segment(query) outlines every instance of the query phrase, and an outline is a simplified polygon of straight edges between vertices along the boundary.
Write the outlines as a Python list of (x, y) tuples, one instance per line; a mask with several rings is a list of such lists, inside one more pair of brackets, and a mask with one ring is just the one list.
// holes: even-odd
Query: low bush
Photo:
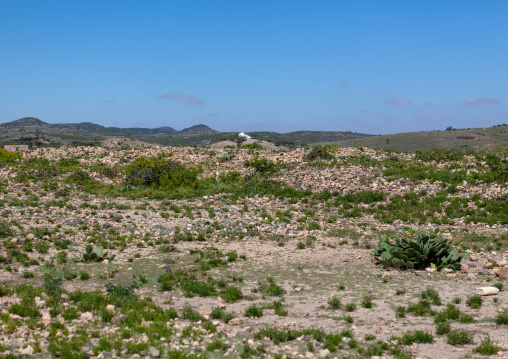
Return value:
[(447, 336), (447, 343), (451, 345), (459, 345), (472, 344), (473, 342), (472, 336), (470, 333), (463, 331), (450, 331)]
[(391, 243), (387, 236), (380, 236), (380, 240), (376, 249), (371, 255), (375, 257), (380, 263), (380, 268), (389, 267), (417, 269), (424, 269), (428, 267), (460, 269), (460, 262), (463, 256), (458, 253), (458, 251), (452, 249), (451, 243), (444, 239), (437, 239), (438, 230), (431, 231), (418, 233), (416, 241), (396, 238), (395, 243)]
[(157, 157), (142, 157), (135, 160), (130, 164), (125, 167), (125, 179), (127, 184), (137, 186), (148, 186), (159, 187), (167, 189), (175, 189), (184, 186), (193, 186), (197, 181), (197, 171), (189, 169), (175, 161)]

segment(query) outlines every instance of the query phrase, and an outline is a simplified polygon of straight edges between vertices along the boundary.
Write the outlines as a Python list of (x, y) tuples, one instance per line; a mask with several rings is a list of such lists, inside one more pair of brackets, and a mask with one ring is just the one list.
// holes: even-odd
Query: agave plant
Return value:
[(380, 263), (379, 268), (390, 267), (417, 269), (424, 269), (428, 267), (433, 267), (437, 269), (444, 268), (448, 268), (456, 270), (460, 268), (460, 261), (464, 256), (452, 248), (450, 242), (445, 239), (436, 238), (439, 230), (437, 229), (426, 232), (419, 232), (415, 241), (402, 238), (397, 238), (395, 243), (391, 243), (387, 236), (380, 236), (380, 240), (376, 249), (371, 255), (377, 259)]
[(107, 259), (109, 260), (113, 260), (115, 256), (115, 255), (108, 256), (108, 252), (103, 252), (104, 250), (105, 249), (101, 246), (97, 246), (94, 251), (94, 249), (92, 245), (87, 245), (86, 250), (86, 254), (85, 252), (82, 256), (82, 260), (81, 258), (80, 261), (85, 262), (100, 262)]

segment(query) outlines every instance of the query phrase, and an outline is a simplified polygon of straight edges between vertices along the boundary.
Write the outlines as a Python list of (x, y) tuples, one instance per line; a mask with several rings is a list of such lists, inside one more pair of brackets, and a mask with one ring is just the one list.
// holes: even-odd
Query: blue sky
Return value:
[(112, 1), (0, 0), (0, 122), (8, 122), (31, 115), (49, 123), (93, 122), (106, 126), (129, 127), (173, 127), (177, 130), (201, 123), (220, 131), (270, 131), (285, 132), (301, 130), (350, 131), (377, 134), (466, 127), (485, 127), (508, 122), (508, 0), (478, 1), (459, 0), (437, 1), (338, 1), (262, 1)]

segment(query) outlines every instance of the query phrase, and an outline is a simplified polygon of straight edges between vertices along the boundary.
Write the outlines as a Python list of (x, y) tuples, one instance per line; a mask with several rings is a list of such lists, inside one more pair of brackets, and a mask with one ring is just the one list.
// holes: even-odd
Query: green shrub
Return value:
[(475, 353), (483, 355), (493, 355), (497, 353), (497, 352), (501, 350), (501, 348), (494, 345), (494, 344), (488, 336), (486, 339), (482, 340), (481, 344), (478, 347), (474, 348), (472, 352)]
[(451, 327), (449, 322), (440, 322), (442, 323), (437, 323), (436, 328), (436, 334), (441, 335), (447, 334), (451, 331)]
[(43, 276), (44, 290), (46, 294), (55, 298), (59, 296), (62, 292), (62, 287), (64, 280), (64, 273), (62, 270), (52, 267), (54, 268), (47, 268), (44, 273)]
[(204, 320), (203, 316), (201, 316), (201, 314), (188, 305), (187, 305), (183, 308), (182, 313), (182, 318), (185, 319), (189, 320), (193, 322), (198, 322), (196, 321)]
[(439, 306), (442, 304), (440, 299), (439, 295), (436, 290), (429, 288), (426, 289), (426, 290), (421, 293), (421, 298), (430, 300), (433, 305), (435, 305)]
[(463, 331), (450, 331), (447, 336), (447, 343), (451, 345), (459, 345), (472, 344), (473, 340), (471, 334), (467, 332)]
[(263, 313), (262, 308), (255, 305), (251, 305), (246, 309), (245, 314), (246, 317), (262, 317), (263, 315)]
[(472, 296), (467, 299), (466, 303), (469, 307), (473, 309), (477, 309), (481, 308), (483, 301), (482, 297), (478, 295), (474, 295), (476, 296)]
[(380, 236), (378, 248), (370, 255), (376, 257), (380, 264), (380, 268), (389, 267), (423, 269), (432, 266), (438, 268), (446, 268), (459, 269), (462, 256), (457, 251), (452, 249), (451, 244), (445, 239), (437, 239), (438, 229), (427, 233), (423, 232), (419, 233), (415, 241), (397, 238), (395, 243), (390, 243), (388, 236)]
[(400, 318), (401, 318), (405, 317), (406, 313), (406, 308), (403, 306), (397, 306), (395, 309), (396, 316)]
[(12, 152), (2, 149), (0, 149), (0, 166), (8, 165), (12, 165), (16, 163), (18, 161), (17, 160), (21, 159), (21, 155), (20, 154), (16, 152)]
[(184, 281), (184, 282), (180, 283), (180, 286), (183, 292), (186, 297), (193, 297), (197, 295), (201, 297), (207, 297), (215, 294), (214, 284), (202, 281), (194, 280)]
[(224, 351), (228, 349), (228, 345), (222, 341), (220, 340), (216, 340), (211, 343), (210, 343), (206, 346), (206, 350), (209, 351), (214, 351), (219, 350)]
[(281, 300), (277, 301), (274, 301), (272, 305), (273, 308), (276, 314), (280, 316), (286, 316), (288, 315), (288, 311), (285, 309), (284, 308), (283, 301)]
[(335, 296), (329, 300), (328, 303), (329, 308), (332, 309), (336, 310), (340, 309), (342, 305), (341, 300), (337, 297)]
[(368, 295), (367, 295), (363, 297), (362, 300), (361, 304), (363, 308), (367, 308), (369, 309), (373, 307), (373, 303), (372, 300), (373, 300), (372, 296)]
[(508, 309), (505, 309), (503, 312), (498, 314), (495, 318), (495, 323), (498, 325), (508, 325)]
[(409, 332), (405, 333), (401, 339), (401, 342), (406, 345), (410, 345), (414, 343), (433, 343), (434, 341), (432, 334), (422, 331), (416, 331), (412, 332)]
[(358, 306), (354, 303), (349, 303), (345, 306), (345, 310), (349, 312), (355, 311), (357, 307)]
[(89, 174), (81, 170), (77, 170), (69, 175), (65, 180), (65, 182), (69, 183), (73, 183), (81, 185), (85, 185), (90, 183), (91, 181), (92, 183), (92, 179)]
[(430, 161), (434, 161), (439, 163), (444, 162), (448, 162), (461, 160), (465, 155), (456, 149), (444, 149), (435, 147), (423, 152), (417, 152), (415, 155), (415, 159), (424, 161), (428, 162)]
[(4, 238), (9, 237), (15, 235), (15, 231), (11, 228), (11, 226), (8, 222), (1, 220), (0, 221), (0, 238)]
[(233, 286), (228, 286), (230, 287), (227, 287), (221, 292), (220, 297), (224, 299), (225, 302), (230, 303), (237, 302), (243, 299), (243, 295), (241, 289), (237, 287)]
[(135, 160), (125, 168), (126, 183), (130, 185), (139, 186), (150, 186), (159, 187), (167, 189), (175, 189), (184, 186), (193, 186), (197, 181), (197, 171), (185, 168), (184, 166), (175, 161), (165, 159), (156, 157), (142, 157)]
[(272, 277), (267, 277), (266, 281), (262, 281), (258, 282), (258, 287), (256, 290), (268, 296), (282, 296), (287, 293), (286, 292), (281, 286), (277, 285)]
[(256, 158), (252, 160), (247, 160), (244, 162), (244, 166), (254, 168), (257, 172), (267, 174), (272, 174), (276, 172), (277, 170), (277, 165), (272, 161), (265, 158), (259, 159), (260, 158)]
[(304, 159), (308, 161), (327, 160), (331, 160), (335, 157), (330, 153), (331, 147), (327, 146), (314, 146), (305, 157)]

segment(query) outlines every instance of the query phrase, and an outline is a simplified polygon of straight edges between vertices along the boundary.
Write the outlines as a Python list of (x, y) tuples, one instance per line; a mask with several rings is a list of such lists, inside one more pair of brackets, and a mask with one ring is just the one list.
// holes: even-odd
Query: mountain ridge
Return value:
[(179, 131), (169, 126), (164, 126), (156, 128), (144, 128), (140, 127), (130, 128), (108, 127), (90, 122), (70, 123), (63, 123), (51, 124), (34, 117), (25, 117), (20, 119), (0, 124), (0, 128), (5, 127), (11, 128), (16, 127), (45, 127), (47, 128), (79, 130), (94, 132), (106, 132), (110, 131), (119, 132), (129, 132), (147, 135), (162, 134), (189, 134), (212, 133), (218, 132), (206, 125), (200, 124), (185, 128)]

